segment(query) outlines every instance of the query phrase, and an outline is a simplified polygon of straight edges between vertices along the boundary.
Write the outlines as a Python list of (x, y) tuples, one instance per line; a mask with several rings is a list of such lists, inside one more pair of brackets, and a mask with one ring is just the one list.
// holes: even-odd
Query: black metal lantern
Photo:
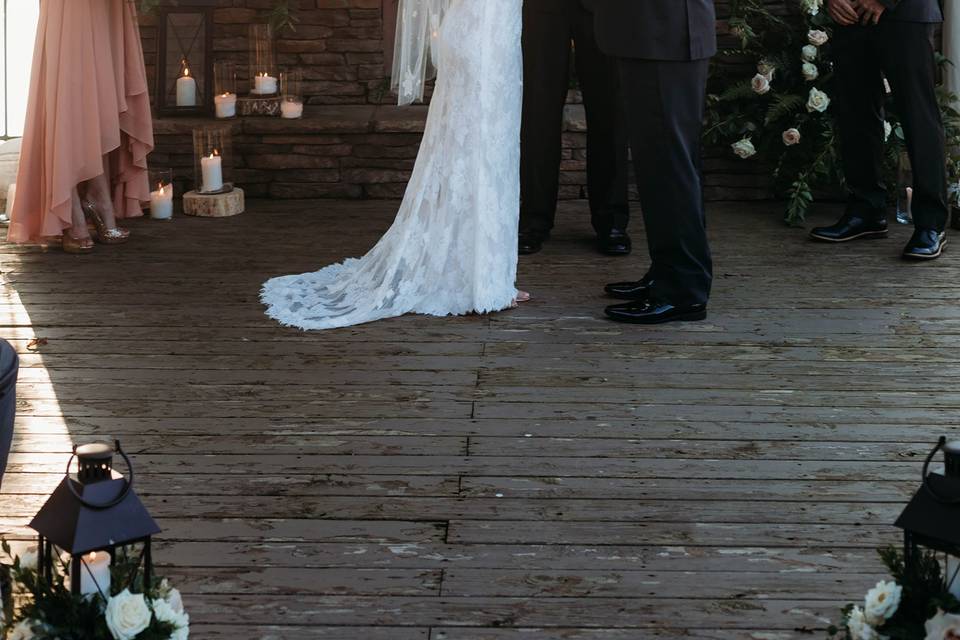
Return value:
[[(129, 471), (128, 479), (113, 470), (113, 448), (106, 444), (92, 444), (74, 447), (74, 453), (68, 463), (66, 476), (34, 518), (29, 526), (39, 534), (38, 569), (41, 580), (52, 581), (55, 562), (60, 558), (54, 555), (57, 548), (70, 555), (70, 587), (74, 594), (98, 593), (109, 598), (109, 565), (116, 559), (118, 549), (142, 545), (136, 571), (130, 573), (131, 587), (142, 567), (144, 586), (150, 585), (152, 577), (151, 536), (161, 531), (133, 490), (134, 475), (129, 459), (116, 440), (114, 451), (124, 459)], [(77, 473), (70, 473), (74, 457), (77, 461)]]
[[(947, 442), (942, 436), (936, 446), (926, 458), (922, 473), (922, 484), (894, 525), (904, 530), (904, 559), (908, 569), (917, 562), (923, 548), (945, 555), (944, 574), (947, 589), (960, 598), (960, 516), (960, 441)], [(943, 450), (945, 466), (944, 474), (929, 473), (929, 466), (939, 450)]]
[(209, 112), (213, 106), (213, 6), (181, 6), (186, 5), (208, 5), (213, 4), (208, 0), (200, 2), (193, 0), (188, 3), (183, 1), (176, 6), (162, 8), (159, 15), (158, 50), (156, 73), (156, 107), (162, 115), (195, 115)]

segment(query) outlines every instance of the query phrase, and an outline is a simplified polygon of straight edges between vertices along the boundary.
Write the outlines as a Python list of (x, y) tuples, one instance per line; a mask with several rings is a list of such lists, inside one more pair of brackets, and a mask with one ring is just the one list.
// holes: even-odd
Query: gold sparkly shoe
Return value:
[(107, 227), (102, 215), (94, 203), (83, 201), (81, 205), (84, 212), (93, 222), (97, 231), (97, 241), (103, 244), (113, 245), (125, 243), (129, 240), (130, 234), (128, 230), (118, 227), (111, 229)]

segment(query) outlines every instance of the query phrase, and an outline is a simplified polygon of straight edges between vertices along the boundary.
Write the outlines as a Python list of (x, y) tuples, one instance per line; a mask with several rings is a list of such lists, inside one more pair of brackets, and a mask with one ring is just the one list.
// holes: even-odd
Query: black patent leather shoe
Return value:
[(625, 256), (630, 254), (632, 250), (632, 241), (628, 234), (624, 231), (615, 228), (606, 233), (598, 234), (598, 246), (601, 253), (610, 256)]
[(838, 243), (861, 239), (886, 237), (888, 233), (888, 226), (884, 211), (878, 211), (863, 214), (848, 212), (835, 224), (831, 226), (814, 228), (810, 233), (810, 237), (815, 240)]
[(535, 254), (541, 251), (544, 243), (549, 237), (549, 233), (535, 232), (520, 232), (519, 236), (518, 251), (520, 255), (530, 255)]
[(607, 316), (611, 319), (618, 322), (649, 325), (660, 324), (675, 321), (698, 321), (707, 318), (707, 308), (705, 304), (675, 305), (671, 303), (650, 298), (646, 300), (608, 306), (605, 311)]
[(947, 243), (946, 234), (932, 229), (916, 229), (906, 246), (903, 252), (904, 258), (915, 260), (930, 260), (938, 258), (942, 253)]
[(605, 286), (604, 291), (610, 297), (625, 300), (644, 300), (651, 296), (653, 285), (653, 279), (646, 277), (638, 281), (622, 282), (612, 283)]

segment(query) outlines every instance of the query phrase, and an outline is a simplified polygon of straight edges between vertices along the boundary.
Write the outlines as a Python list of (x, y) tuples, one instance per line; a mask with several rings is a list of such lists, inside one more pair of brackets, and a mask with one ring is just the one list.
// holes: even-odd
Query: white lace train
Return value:
[(522, 91), (522, 64), (520, 40), (522, 0), (454, 0), (441, 25), (438, 48), (438, 77), (418, 157), (395, 223), (367, 255), (310, 273), (273, 278), (265, 284), (260, 295), (269, 316), (283, 324), (304, 329), (323, 329), (348, 326), (411, 313), (440, 316), (492, 312), (510, 307), (516, 295), (517, 239), (519, 212), (519, 144)]

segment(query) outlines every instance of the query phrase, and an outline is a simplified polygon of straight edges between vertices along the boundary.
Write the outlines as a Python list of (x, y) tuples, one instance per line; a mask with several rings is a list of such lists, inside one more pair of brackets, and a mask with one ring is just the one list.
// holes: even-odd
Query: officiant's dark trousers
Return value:
[(619, 64), (631, 148), (651, 259), (650, 275), (654, 281), (654, 296), (675, 304), (704, 304), (708, 301), (712, 280), (712, 258), (707, 238), (701, 174), (701, 138), (709, 60), (685, 61), (663, 61), (621, 58)]
[(913, 175), (912, 213), (915, 227), (944, 231), (948, 217), (944, 130), (935, 92), (936, 74), (934, 25), (882, 19), (880, 25), (868, 27), (854, 26), (835, 29), (833, 45), (837, 94), (835, 104), (840, 138), (843, 169), (851, 195), (850, 209), (856, 211), (885, 209), (888, 195), (883, 181), (885, 76), (889, 82), (895, 107), (900, 117)]
[(583, 7), (580, 0), (525, 0), (524, 5), (523, 49), (524, 53), (524, 94), (521, 145), (521, 202), (520, 229), (524, 232), (547, 233), (554, 225), (559, 189), (564, 108), (570, 83), (571, 41), (575, 48), (575, 67), (583, 97), (587, 121), (587, 180), (592, 223), (597, 233), (605, 234), (613, 227), (625, 231), (629, 220), (627, 144), (622, 125), (616, 63), (599, 51), (593, 31), (593, 15)]
[(0, 485), (2, 485), (3, 476), (12, 442), (14, 425), (15, 405), (16, 400), (15, 391), (18, 372), (18, 357), (12, 346), (4, 340), (0, 340)]

